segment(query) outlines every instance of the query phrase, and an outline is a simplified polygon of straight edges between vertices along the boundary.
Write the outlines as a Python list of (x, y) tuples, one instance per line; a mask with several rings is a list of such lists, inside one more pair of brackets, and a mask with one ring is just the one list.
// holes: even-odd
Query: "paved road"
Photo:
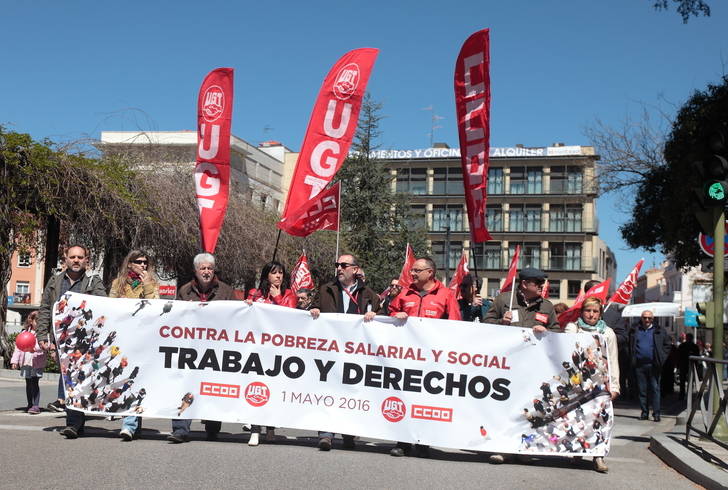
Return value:
[[(346, 486), (369, 488), (537, 488), (541, 489), (652, 488), (689, 489), (697, 486), (664, 464), (647, 449), (650, 433), (668, 430), (674, 422), (674, 417), (664, 416), (661, 423), (638, 421), (639, 409), (618, 405), (612, 450), (607, 460), (611, 470), (606, 476), (592, 471), (590, 460), (572, 464), (565, 458), (534, 459), (530, 464), (514, 463), (495, 466), (485, 463), (482, 455), (460, 451), (433, 449), (431, 459), (389, 457), (388, 452), (393, 445), (387, 441), (360, 440), (355, 451), (334, 449), (329, 454), (317, 451), (315, 433), (279, 429), (276, 443), (247, 447), (248, 435), (235, 425), (224, 423), (220, 441), (207, 443), (201, 423), (193, 422), (193, 441), (187, 444), (173, 445), (165, 441), (170, 426), (167, 420), (145, 420), (144, 439), (128, 443), (118, 440), (119, 421), (94, 418), (87, 422), (88, 436), (70, 442), (55, 432), (65, 425), (61, 414), (45, 412), (33, 417), (15, 408), (25, 405), (24, 384), (21, 380), (0, 379), (0, 459), (4, 471), (0, 475), (0, 488), (34, 488), (84, 485), (102, 488), (226, 488), (230, 487), (257, 488), (339, 488)], [(44, 404), (54, 399), (55, 383), (43, 382), (42, 397)]]

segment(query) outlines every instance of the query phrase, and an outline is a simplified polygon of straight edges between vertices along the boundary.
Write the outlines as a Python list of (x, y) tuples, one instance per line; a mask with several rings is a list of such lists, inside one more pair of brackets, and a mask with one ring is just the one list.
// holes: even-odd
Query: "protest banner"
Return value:
[(91, 414), (140, 415), (147, 417), (203, 419), (355, 434), (366, 437), (480, 451), (553, 455), (604, 456), (608, 450), (614, 417), (608, 390), (609, 370), (603, 338), (597, 335), (548, 332), (536, 335), (531, 329), (411, 317), (404, 324), (392, 317), (378, 317), (365, 325), (360, 315), (324, 314), (314, 320), (308, 312), (266, 304), (233, 301), (199, 302), (117, 299), (68, 293), (54, 307), (54, 322), (67, 398), (67, 406)]

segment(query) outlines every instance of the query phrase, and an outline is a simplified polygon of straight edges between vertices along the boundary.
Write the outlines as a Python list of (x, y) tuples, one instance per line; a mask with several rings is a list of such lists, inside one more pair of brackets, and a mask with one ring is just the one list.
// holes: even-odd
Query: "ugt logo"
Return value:
[(347, 100), (353, 95), (358, 85), (360, 77), (360, 71), (359, 66), (355, 63), (350, 63), (340, 69), (333, 87), (334, 95), (341, 100)]
[(270, 395), (269, 387), (261, 382), (253, 382), (248, 385), (245, 390), (245, 399), (251, 406), (258, 407), (265, 405), (269, 401)]
[(402, 400), (396, 397), (392, 396), (383, 401), (381, 408), (383, 417), (390, 422), (398, 422), (404, 418), (406, 414), (406, 406)]

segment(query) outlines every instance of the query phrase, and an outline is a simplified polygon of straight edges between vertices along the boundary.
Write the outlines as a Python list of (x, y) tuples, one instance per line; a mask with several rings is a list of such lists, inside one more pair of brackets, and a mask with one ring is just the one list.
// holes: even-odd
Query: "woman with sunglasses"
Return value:
[[(613, 401), (620, 394), (618, 352), (616, 333), (602, 320), (603, 312), (603, 304), (599, 298), (592, 296), (584, 300), (582, 305), (580, 318), (575, 322), (567, 324), (564, 330), (567, 333), (578, 333), (585, 332), (594, 334), (596, 333), (604, 335), (607, 345), (607, 359), (609, 366), (609, 377), (608, 390)], [(594, 457), (594, 469), (599, 472), (606, 473), (608, 469), (603, 457)]]
[[(112, 283), (109, 296), (113, 298), (159, 299), (159, 284), (153, 271), (154, 267), (149, 255), (141, 250), (136, 249), (129, 252), (122, 264), (117, 277)], [(120, 437), (127, 442), (141, 435), (141, 417), (128, 416), (123, 419)]]

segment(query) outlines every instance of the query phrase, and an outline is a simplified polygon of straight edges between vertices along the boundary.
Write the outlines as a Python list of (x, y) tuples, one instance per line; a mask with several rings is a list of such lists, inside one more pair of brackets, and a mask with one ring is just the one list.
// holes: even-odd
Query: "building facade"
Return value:
[(617, 264), (613, 253), (599, 237), (596, 210), (597, 187), (595, 163), (598, 159), (592, 147), (558, 145), (542, 148), (491, 148), (488, 178), (487, 223), (493, 240), (486, 243), (471, 244), (465, 199), (459, 149), (441, 147), (418, 150), (387, 150), (375, 152), (375, 156), (386, 161), (392, 175), (394, 190), (411, 194), (411, 207), (416, 220), (425, 227), (434, 260), (450, 278), (463, 250), (469, 251), (471, 269), (477, 264), (479, 276), (484, 278), (483, 293), (492, 296), (497, 293), (517, 245), (521, 247), (518, 268), (535, 267), (544, 270), (549, 276), (551, 301), (572, 304), (586, 280), (614, 279)]

